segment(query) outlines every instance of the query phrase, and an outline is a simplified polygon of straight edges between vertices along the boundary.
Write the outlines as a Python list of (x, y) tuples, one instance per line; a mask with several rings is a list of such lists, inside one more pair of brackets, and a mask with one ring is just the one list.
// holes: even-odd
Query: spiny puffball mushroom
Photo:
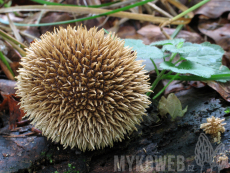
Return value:
[(213, 116), (209, 118), (207, 118), (207, 123), (204, 123), (200, 125), (200, 128), (204, 130), (206, 134), (211, 134), (213, 138), (213, 141), (216, 142), (220, 142), (221, 138), (221, 136), (220, 132), (222, 133), (226, 132), (225, 131), (224, 125), (226, 125), (226, 123), (221, 123), (226, 120), (224, 119), (216, 118)]
[(67, 29), (59, 28), (52, 33), (48, 32), (41, 36), (41, 40), (35, 40), (27, 50), (27, 56), (22, 58), (21, 67), (19, 73), (17, 85), (17, 95), (21, 97), (21, 107), (35, 126), (35, 128), (42, 130), (44, 136), (62, 144), (65, 148), (69, 146), (72, 148), (77, 147), (82, 150), (93, 150), (96, 148), (103, 148), (108, 145), (113, 146), (113, 141), (120, 141), (124, 139), (124, 135), (136, 129), (135, 125), (140, 124), (143, 115), (146, 115), (145, 110), (150, 103), (145, 93), (150, 91), (150, 87), (148, 81), (148, 77), (143, 69), (142, 61), (135, 61), (137, 53), (130, 48), (124, 46), (124, 42), (111, 33), (104, 37), (104, 30), (97, 31), (97, 28), (92, 28), (88, 31), (82, 27), (75, 28), (67, 27)]

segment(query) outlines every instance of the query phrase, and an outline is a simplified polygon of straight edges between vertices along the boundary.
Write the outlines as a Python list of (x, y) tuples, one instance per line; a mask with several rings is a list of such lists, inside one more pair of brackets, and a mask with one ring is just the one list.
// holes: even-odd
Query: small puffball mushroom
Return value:
[(75, 28), (67, 27), (67, 29), (60, 28), (52, 33), (48, 32), (41, 36), (41, 40), (35, 40), (27, 51), (27, 56), (22, 58), (21, 66), (17, 80), (17, 95), (21, 97), (21, 107), (26, 113), (26, 115), (38, 129), (42, 130), (44, 136), (56, 142), (60, 142), (65, 147), (77, 147), (82, 150), (93, 150), (97, 148), (103, 148), (106, 146), (113, 146), (113, 141), (120, 141), (124, 139), (124, 135), (136, 130), (136, 125), (140, 124), (142, 118), (150, 102), (145, 93), (150, 91), (150, 86), (148, 82), (148, 76), (141, 65), (142, 61), (135, 61), (137, 53), (130, 48), (124, 46), (124, 42), (111, 33), (104, 37), (104, 30), (98, 30), (92, 27), (89, 31), (82, 27)]
[(204, 123), (200, 125), (200, 128), (204, 130), (206, 134), (211, 134), (214, 140), (214, 142), (220, 142), (221, 138), (221, 133), (224, 133), (225, 131), (224, 125), (226, 125), (226, 123), (221, 123), (226, 120), (225, 119), (215, 118), (213, 115), (211, 118), (207, 118), (207, 123)]

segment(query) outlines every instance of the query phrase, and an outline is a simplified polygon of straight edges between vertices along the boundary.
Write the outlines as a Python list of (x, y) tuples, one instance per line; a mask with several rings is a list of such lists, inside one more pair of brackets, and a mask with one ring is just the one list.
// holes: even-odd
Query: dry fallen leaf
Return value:
[(217, 42), (221, 40), (223, 36), (229, 36), (230, 32), (229, 25), (230, 27), (230, 24), (226, 24), (221, 27), (219, 25), (217, 22), (203, 22), (198, 25), (198, 29), (204, 34), (210, 37), (216, 41)]
[[(137, 33), (144, 37), (148, 39), (148, 42), (142, 39), (144, 42), (144, 44), (149, 44), (153, 42), (167, 39), (163, 33), (161, 31), (159, 26), (153, 25), (147, 25), (141, 28), (141, 29), (137, 31)], [(181, 30), (183, 31), (180, 31), (176, 38), (182, 38), (189, 42), (195, 43), (199, 43), (203, 42), (203, 39), (198, 35), (200, 34), (194, 33), (187, 31)], [(174, 34), (172, 33), (176, 30), (174, 29), (164, 28), (164, 31), (169, 35)]]
[(230, 0), (211, 0), (211, 1), (200, 7), (195, 13), (196, 14), (202, 14), (210, 18), (216, 18), (220, 16), (225, 12), (230, 11)]
[(225, 52), (225, 53), (222, 59), (222, 64), (228, 67), (229, 69), (230, 67), (230, 52)]
[[(193, 87), (197, 88), (201, 88), (205, 86), (207, 84), (201, 81), (187, 81), (186, 83), (184, 82), (179, 81), (175, 80), (172, 82), (171, 82), (165, 90), (164, 94), (167, 95), (171, 93), (176, 93), (183, 90), (188, 90)], [(164, 87), (168, 82), (169, 80), (165, 80), (163, 81)]]
[(18, 104), (19, 102), (14, 98), (16, 98), (15, 94), (0, 94), (2, 95), (4, 99), (2, 103), (0, 105), (0, 111), (7, 109), (9, 109), (10, 116), (9, 121), (10, 121), (10, 125), (9, 127), (10, 129), (14, 129), (16, 126), (17, 128), (17, 126), (16, 122), (21, 120), (24, 115), (25, 115), (24, 111), (19, 108), (20, 106)]
[(188, 105), (184, 110), (182, 110), (182, 106), (180, 101), (173, 92), (172, 94), (171, 92), (167, 98), (167, 100), (163, 95), (161, 98), (159, 102), (158, 108), (160, 115), (164, 117), (168, 112), (172, 118), (172, 120), (175, 120), (176, 117), (181, 117), (186, 113)]
[(216, 44), (220, 45), (224, 50), (229, 51), (230, 51), (229, 41), (230, 39), (230, 24), (222, 24), (224, 25), (220, 27), (220, 25), (216, 22), (206, 22), (204, 23), (200, 23), (198, 27), (201, 32), (206, 35), (210, 37), (214, 40), (215, 40)]
[[(41, 23), (59, 22), (61, 21), (70, 20), (73, 18), (69, 15), (71, 14), (65, 13), (49, 12), (50, 13), (46, 13), (41, 20)], [(60, 26), (56, 25), (51, 25), (49, 26), (42, 26), (41, 29), (41, 33), (43, 34), (47, 32), (48, 31), (52, 32), (55, 29), (53, 28), (57, 28)], [(73, 26), (72, 25), (74, 24), (65, 24), (61, 26), (64, 28), (65, 28), (69, 25)]]
[(230, 102), (230, 81), (226, 82), (227, 83), (222, 83), (214, 81), (207, 81), (207, 84), (212, 88), (218, 92), (226, 101)]

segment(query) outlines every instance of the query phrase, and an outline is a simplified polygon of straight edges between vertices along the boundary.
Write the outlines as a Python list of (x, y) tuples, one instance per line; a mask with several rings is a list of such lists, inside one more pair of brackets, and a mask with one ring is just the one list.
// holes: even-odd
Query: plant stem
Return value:
[[(67, 6), (75, 6), (82, 7), (86, 7), (86, 6), (82, 5), (78, 6), (80, 5), (65, 4), (58, 3), (46, 1), (44, 0), (32, 0), (30, 1), (36, 2), (41, 4), (52, 5)], [(112, 5), (113, 4), (120, 2), (121, 1), (114, 1), (116, 2), (103, 3), (105, 4), (97, 5), (91, 5), (87, 6), (88, 7), (94, 8), (98, 8)]]
[(164, 91), (173, 80), (178, 76), (179, 76), (179, 73), (178, 73), (172, 78), (171, 79), (163, 89), (160, 90), (162, 91), (160, 91), (152, 98), (153, 100), (157, 98), (163, 91), (164, 93)]
[(169, 62), (173, 62), (172, 61), (175, 57), (177, 54), (178, 53), (172, 53), (171, 57), (170, 58)]
[(27, 46), (17, 40), (8, 34), (4, 32), (4, 31), (0, 29), (0, 35), (4, 40), (13, 42), (14, 43), (17, 45), (19, 45), (22, 49), (27, 48)]
[(171, 22), (172, 21), (176, 20), (184, 16), (190, 12), (191, 12), (198, 8), (206, 3), (210, 1), (211, 0), (204, 0), (200, 2), (190, 8), (183, 12), (173, 18), (172, 18)]
[[(179, 76), (179, 73), (175, 75), (169, 75), (173, 72), (171, 71), (165, 75), (164, 74), (166, 70), (162, 70), (160, 74), (156, 71), (156, 66), (152, 59), (151, 60), (155, 68), (156, 73), (157, 73), (157, 77), (155, 81), (153, 83), (151, 89), (154, 90), (157, 85), (158, 84), (160, 80), (165, 79), (170, 79), (170, 80), (164, 88), (153, 97), (153, 99), (156, 99), (168, 86), (172, 81), (179, 78), (180, 81), (182, 79), (190, 76)], [(211, 0), (203, 0), (203, 1), (197, 4), (181, 13), (170, 20), (170, 22), (174, 21), (182, 17), (198, 8), (206, 3), (210, 1)], [(178, 26), (174, 32), (171, 37), (173, 38), (177, 37), (176, 36), (180, 31), (183, 28), (184, 24), (183, 26), (182, 24)], [(172, 62), (175, 57), (176, 57), (177, 53), (172, 53), (170, 58), (169, 62)], [(221, 77), (230, 78), (230, 74), (224, 74), (224, 76), (222, 76)], [(181, 59), (180, 59), (173, 64), (175, 65), (181, 61), (183, 60)], [(211, 78), (213, 78), (217, 77), (217, 76), (213, 75)], [(150, 92), (148, 92), (147, 95), (148, 97), (150, 94)], [(182, 45), (176, 48), (180, 48), (183, 44), (180, 44)], [(198, 78), (203, 79), (205, 79), (201, 77), (198, 77)], [(196, 78), (197, 77), (191, 76), (194, 78)], [(209, 79), (206, 80), (210, 80), (210, 78)], [(165, 62), (165, 59), (164, 60)], [(221, 76), (218, 76), (219, 77)]]
[[(162, 70), (161, 72), (157, 77), (153, 83), (151, 88), (149, 89), (154, 90), (157, 85), (162, 78), (162, 77), (164, 74), (166, 70)], [(151, 93), (152, 92), (147, 92), (146, 94), (148, 97)]]
[(13, 76), (14, 78), (15, 76), (10, 66), (2, 52), (0, 50), (0, 58), (5, 65)]
[(162, 76), (162, 79), (171, 74), (172, 72), (173, 71), (169, 71), (168, 73)]
[(180, 58), (179, 60), (172, 64), (174, 64), (175, 65), (181, 61), (184, 60)]
[(200, 81), (215, 80), (230, 80), (230, 74), (216, 74), (218, 75), (213, 75), (209, 78), (205, 78), (193, 75), (189, 76), (176, 76), (175, 78), (175, 75), (172, 75), (162, 76), (162, 79), (169, 79), (174, 78), (175, 80), (190, 81)]
[[(156, 74), (157, 72), (157, 77), (153, 83), (151, 89), (152, 90), (154, 90), (157, 85), (158, 85), (159, 81), (168, 76), (173, 72), (171, 71), (168, 73), (164, 75), (164, 74), (166, 71), (167, 70), (162, 70), (160, 74), (155, 63), (151, 57), (150, 59), (152, 62), (155, 68)], [(174, 59), (177, 54), (178, 53), (173, 53), (170, 58), (171, 61)], [(151, 93), (152, 92), (149, 92), (145, 95), (149, 96)], [(175, 75), (172, 80), (179, 75), (180, 74), (176, 75)], [(181, 60), (182, 59), (178, 60), (175, 64), (181, 61)], [(158, 92), (157, 96), (159, 94)], [(164, 87), (163, 89), (165, 89)]]
[(182, 23), (180, 26), (179, 24), (171, 36), (172, 39), (174, 39), (178, 34), (180, 32), (184, 25)]
[(155, 72), (157, 73), (157, 76), (159, 76), (159, 72), (157, 67), (153, 59), (151, 57), (150, 59), (152, 62), (155, 68)]
[(21, 56), (25, 57), (26, 55), (26, 53), (21, 47), (10, 40), (7, 40), (8, 43), (15, 49), (19, 52)]

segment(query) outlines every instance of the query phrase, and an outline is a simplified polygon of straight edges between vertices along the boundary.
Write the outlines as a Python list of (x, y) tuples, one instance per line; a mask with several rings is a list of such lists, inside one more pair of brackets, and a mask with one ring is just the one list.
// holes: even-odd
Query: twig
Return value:
[(9, 138), (13, 138), (22, 137), (26, 137), (30, 135), (36, 134), (36, 132), (31, 132), (24, 134), (20, 135), (16, 135), (4, 136), (2, 137)]
[(96, 27), (100, 28), (101, 27), (108, 21), (109, 17), (108, 15), (103, 22), (99, 25)]
[(174, 17), (168, 13), (160, 8), (154, 4), (150, 2), (146, 4), (148, 4), (148, 5), (160, 13), (167, 17), (172, 18)]
[(0, 29), (1, 29), (7, 32), (11, 32), (12, 31), (10, 27), (0, 24)]
[[(19, 33), (22, 35), (32, 39), (38, 39), (38, 37), (31, 35), (27, 33), (23, 32), (19, 30)], [(8, 32), (11, 32), (12, 31), (11, 28), (0, 24), (0, 28)]]
[[(183, 11), (186, 11), (188, 8), (184, 5), (178, 1), (172, 0), (166, 0), (175, 6), (179, 9)], [(189, 18), (193, 18), (194, 16), (193, 12), (191, 12), (187, 14), (189, 17)]]
[(179, 14), (171, 19), (170, 19), (167, 21), (160, 24), (160, 27), (162, 32), (167, 38), (171, 39), (171, 38), (168, 34), (164, 32), (163, 27), (167, 25), (172, 23), (174, 21), (179, 19), (192, 11), (193, 11), (206, 3), (210, 1), (211, 0), (204, 0), (198, 3), (192, 7)]
[(210, 1), (211, 0), (204, 0), (200, 2), (187, 10), (174, 17), (171, 21), (172, 22), (179, 19), (180, 18), (184, 16), (192, 11), (193, 11), (206, 3)]
[(43, 10), (41, 10), (39, 15), (36, 21), (36, 24), (39, 24), (42, 17), (46, 12)]
[(13, 63), (6, 55), (5, 58), (6, 59), (8, 63)]
[(119, 25), (123, 24), (124, 23), (130, 19), (124, 18), (120, 19), (122, 20), (118, 20), (120, 21), (116, 23), (112, 28), (108, 29), (108, 31), (111, 31), (116, 33), (118, 31), (119, 27)]
[(145, 10), (146, 8), (147, 13), (152, 15), (154, 11), (153, 12), (151, 8), (148, 4), (144, 4)]
[(14, 49), (14, 51), (19, 57), (20, 58), (23, 56), (12, 46), (9, 42), (5, 41), (6, 44), (12, 48), (13, 51)]
[(34, 39), (38, 39), (38, 37), (32, 35), (21, 31), (19, 31), (20, 34), (29, 38)]
[(21, 56), (25, 57), (26, 56), (26, 52), (13, 42), (9, 40), (6, 41), (15, 49), (19, 52)]
[[(101, 16), (106, 15), (116, 17), (127, 18), (131, 19), (147, 21), (155, 23), (160, 23), (167, 22), (169, 18), (161, 17), (154, 17), (150, 15), (142, 14), (138, 14), (127, 12), (118, 12), (115, 10), (113, 10), (113, 14), (111, 10), (101, 9), (82, 7), (58, 6), (45, 6), (35, 5), (33, 6), (24, 6), (16, 7), (18, 6), (8, 8), (0, 9), (0, 13), (3, 13), (15, 11), (37, 11), (42, 10), (51, 11), (68, 12), (72, 12), (86, 14), (92, 13), (93, 14), (98, 14)], [(64, 24), (74, 22), (77, 20), (68, 20), (70, 21), (55, 22), (51, 23), (35, 24), (23, 24), (15, 23), (15, 25), (20, 26), (47, 26), (59, 24)], [(183, 24), (187, 24), (192, 20), (190, 19), (180, 18), (180, 20), (176, 21), (175, 20), (171, 23), (176, 25)], [(78, 21), (82, 21), (87, 19), (89, 18), (83, 18), (78, 20)], [(96, 16), (91, 16), (94, 18), (99, 17), (95, 15)], [(119, 10), (121, 9), (116, 9)]]
[(164, 30), (162, 26), (160, 24), (160, 29), (163, 34), (163, 36), (164, 34), (166, 38), (171, 40), (173, 38), (169, 37), (171, 36), (167, 34)]
[(19, 46), (23, 49), (28, 47), (27, 46), (17, 40), (8, 34), (4, 32), (4, 31), (0, 29), (0, 35), (4, 40), (13, 42), (14, 43), (17, 45), (21, 45)]
[(16, 27), (10, 18), (8, 12), (6, 15), (8, 19), (9, 23), (10, 26), (16, 39), (20, 42), (23, 42), (23, 40), (18, 31)]
[(164, 4), (164, 5), (173, 16), (176, 16), (177, 14), (173, 8), (171, 6), (166, 0), (161, 0), (162, 4)]
[(0, 60), (0, 66), (3, 72), (4, 72), (8, 79), (13, 80), (15, 80), (14, 77), (9, 70), (5, 64)]
[(102, 7), (100, 8), (114, 8), (119, 7), (123, 5), (126, 5), (137, 1), (135, 0), (127, 0), (129, 1), (124, 1), (113, 4), (108, 6)]

